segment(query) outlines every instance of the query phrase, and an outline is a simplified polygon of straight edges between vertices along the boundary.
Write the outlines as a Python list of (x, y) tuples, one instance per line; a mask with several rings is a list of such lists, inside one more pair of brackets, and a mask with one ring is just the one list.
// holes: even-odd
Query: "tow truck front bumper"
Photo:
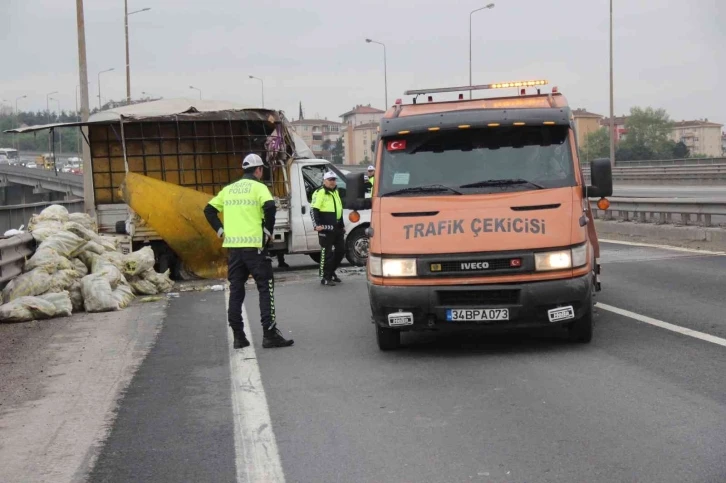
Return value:
[[(381, 327), (398, 329), (404, 331), (486, 328), (533, 328), (567, 324), (584, 316), (592, 304), (593, 290), (592, 274), (579, 277), (550, 281), (495, 285), (427, 286), (384, 286), (368, 283), (373, 322)], [(477, 309), (504, 308), (509, 309), (509, 320), (501, 321), (454, 322), (447, 320), (447, 309)], [(548, 311), (572, 305), (574, 317), (554, 322), (549, 321)], [(396, 325), (389, 322), (389, 316), (402, 313), (413, 314), (413, 325)]]

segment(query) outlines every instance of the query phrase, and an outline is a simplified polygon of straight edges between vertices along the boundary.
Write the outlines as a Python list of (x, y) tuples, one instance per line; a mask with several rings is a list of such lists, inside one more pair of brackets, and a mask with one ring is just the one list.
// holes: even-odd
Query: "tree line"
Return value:
[[(661, 109), (633, 107), (625, 122), (625, 137), (616, 144), (615, 161), (640, 160), (656, 160), (709, 157), (699, 153), (691, 153), (688, 147), (682, 142), (676, 142), (670, 138), (674, 125), (666, 111)], [(584, 145), (580, 147), (582, 159), (589, 161), (599, 158), (610, 158), (610, 145), (609, 128), (602, 127), (596, 131), (589, 133), (585, 138)]]

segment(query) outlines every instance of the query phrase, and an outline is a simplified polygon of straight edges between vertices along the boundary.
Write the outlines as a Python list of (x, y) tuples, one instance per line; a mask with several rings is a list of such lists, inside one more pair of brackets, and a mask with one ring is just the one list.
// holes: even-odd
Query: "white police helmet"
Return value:
[(245, 169), (254, 167), (263, 166), (263, 162), (261, 157), (256, 154), (250, 154), (245, 157), (241, 166)]

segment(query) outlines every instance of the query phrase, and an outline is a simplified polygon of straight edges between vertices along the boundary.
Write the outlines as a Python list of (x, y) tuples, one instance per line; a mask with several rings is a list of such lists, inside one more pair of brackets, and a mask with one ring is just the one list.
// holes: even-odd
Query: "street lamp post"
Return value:
[(613, 53), (613, 2), (610, 0), (610, 25), (609, 30), (610, 36), (609, 40), (610, 44), (610, 59), (609, 57), (610, 69), (610, 146), (610, 158), (611, 166), (615, 166), (615, 133), (614, 110), (614, 98)]
[[(57, 92), (59, 91), (56, 91), (49, 93), (46, 95), (47, 107), (47, 119), (49, 125), (51, 123), (50, 116), (49, 100), (51, 95), (59, 93)], [(53, 153), (52, 152), (52, 138), (51, 133), (51, 129), (48, 134), (48, 138), (49, 154)]]
[(386, 51), (386, 47), (384, 43), (380, 42), (368, 38), (364, 40), (368, 43), (372, 43), (380, 45), (383, 47), (384, 57), (384, 80), (385, 100), (385, 108), (388, 109), (387, 90), (387, 68)]
[(128, 0), (124, 0), (125, 16), (125, 36), (126, 58), (126, 80), (127, 100), (127, 104), (130, 104), (131, 100), (130, 68), (129, 38), (128, 21), (128, 16), (138, 13), (144, 12), (150, 10), (150, 8), (146, 8), (131, 12), (128, 12)]
[(195, 90), (197, 90), (199, 93), (199, 98), (201, 101), (202, 97), (202, 90), (193, 86), (190, 85), (189, 88)]
[(249, 78), (252, 79), (259, 80), (261, 83), (262, 102), (262, 106), (264, 109), (264, 83), (263, 79), (250, 75), (249, 74)]
[[(60, 108), (60, 102), (59, 100), (54, 98), (50, 98), (50, 100), (56, 102), (58, 111), (57, 122), (60, 122), (61, 109)], [(62, 131), (60, 130), (58, 131), (59, 137), (59, 158), (62, 153)]]
[(98, 91), (99, 107), (99, 111), (102, 107), (101, 88), (101, 74), (109, 72), (114, 70), (114, 68), (111, 68), (106, 70), (98, 72)]
[[(495, 5), (493, 2), (485, 6), (474, 10), (470, 12), (469, 25), (469, 86), (473, 86), (472, 73), (472, 20), (473, 14), (479, 11), (487, 9), (492, 9)], [(469, 98), (472, 99), (472, 91), (470, 88), (469, 93)]]
[[(24, 95), (16, 98), (15, 103), (15, 107), (16, 127), (20, 127), (19, 124), (19, 120), (18, 101), (21, 99), (26, 99), (28, 95)], [(19, 155), (19, 146), (18, 135), (16, 132), (15, 137), (15, 148), (18, 152), (18, 157)]]

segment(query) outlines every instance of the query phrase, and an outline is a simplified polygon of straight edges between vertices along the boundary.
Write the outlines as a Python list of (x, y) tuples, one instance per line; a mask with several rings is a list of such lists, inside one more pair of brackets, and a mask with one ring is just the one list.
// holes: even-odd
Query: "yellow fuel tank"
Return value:
[(209, 194), (162, 181), (138, 174), (129, 172), (121, 187), (122, 196), (125, 202), (158, 234), (181, 259), (187, 269), (202, 278), (227, 278), (227, 255), (222, 243), (208, 223), (202, 211), (212, 198)]

